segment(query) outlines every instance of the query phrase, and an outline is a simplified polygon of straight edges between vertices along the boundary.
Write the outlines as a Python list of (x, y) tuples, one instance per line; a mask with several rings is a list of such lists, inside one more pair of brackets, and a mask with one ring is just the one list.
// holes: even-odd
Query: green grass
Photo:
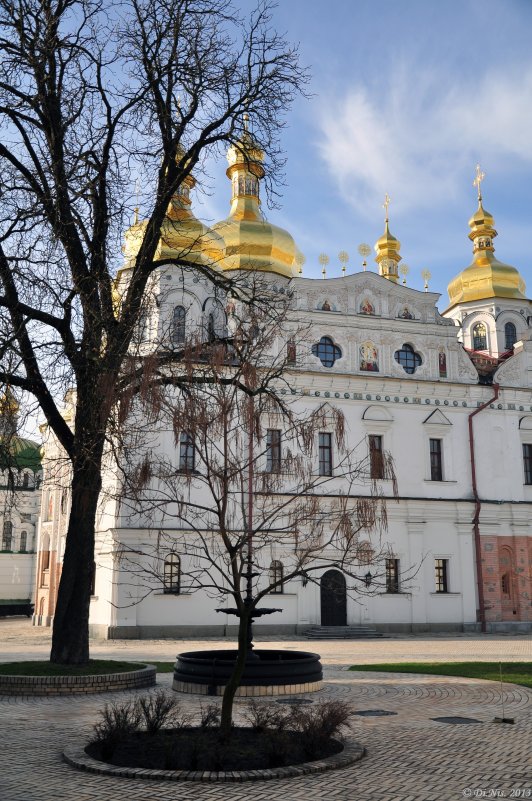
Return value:
[[(456, 676), (462, 677), (500, 681), (499, 662), (468, 662), (438, 663), (430, 662), (424, 663), (417, 662), (413, 663), (398, 663), (354, 665), (348, 668), (352, 671), (368, 671)], [(503, 682), (519, 684), (532, 689), (532, 662), (502, 663), (502, 678)]]
[(151, 664), (155, 665), (157, 669), (157, 673), (173, 673), (174, 669), (175, 661), (169, 662), (150, 661), (150, 665)]
[(90, 660), (87, 665), (67, 666), (46, 661), (25, 661), (0, 664), (0, 675), (37, 676), (73, 676), (96, 675), (123, 672), (129, 672), (140, 669), (144, 664), (121, 661), (109, 660)]

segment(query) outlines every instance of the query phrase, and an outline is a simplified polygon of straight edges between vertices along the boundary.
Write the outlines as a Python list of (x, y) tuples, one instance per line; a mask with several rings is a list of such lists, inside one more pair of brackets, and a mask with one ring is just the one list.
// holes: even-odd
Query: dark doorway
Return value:
[(347, 625), (347, 611), (346, 582), (343, 574), (337, 570), (329, 570), (322, 575), (320, 584), (321, 606), (321, 626), (343, 626)]

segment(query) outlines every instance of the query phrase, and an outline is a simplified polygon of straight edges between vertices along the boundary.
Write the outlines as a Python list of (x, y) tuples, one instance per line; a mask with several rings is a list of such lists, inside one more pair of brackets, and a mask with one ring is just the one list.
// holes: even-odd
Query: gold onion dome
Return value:
[(375, 260), (379, 266), (379, 274), (384, 277), (396, 283), (398, 282), (398, 264), (402, 257), (399, 254), (401, 244), (399, 240), (391, 234), (389, 229), (388, 210), (390, 199), (386, 193), (383, 206), (386, 210), (384, 234), (378, 239), (375, 245), (376, 256)]
[[(169, 204), (161, 229), (160, 239), (154, 256), (154, 260), (167, 259), (179, 259), (213, 267), (220, 265), (224, 255), (224, 243), (221, 237), (195, 217), (191, 210), (190, 190), (194, 188), (196, 181), (192, 175), (188, 175), (182, 182)], [(123, 251), (126, 261), (126, 268), (135, 258), (142, 243), (147, 224), (145, 220), (136, 222), (126, 231)], [(180, 151), (177, 156), (177, 161), (182, 158), (184, 152)]]
[(260, 209), (259, 190), (259, 181), (264, 177), (264, 153), (254, 140), (248, 130), (247, 115), (244, 119), (244, 134), (238, 143), (229, 147), (227, 157), (229, 166), (226, 172), (232, 184), (232, 196), (230, 213), (228, 217), (212, 226), (215, 232), (223, 237), (226, 255), (223, 267), (227, 270), (251, 270), (274, 273), (288, 277), (296, 276), (298, 269), (296, 261), (297, 249), (293, 238), (287, 231), (266, 221)]
[(500, 262), (494, 255), (493, 239), (497, 236), (492, 215), (483, 208), (480, 182), (484, 176), (477, 167), (477, 178), (474, 183), (478, 186), (478, 209), (469, 221), (470, 232), (468, 236), (473, 243), (473, 262), (453, 279), (448, 286), (450, 305), (494, 297), (526, 299), (526, 288), (524, 280), (518, 270), (512, 266)]

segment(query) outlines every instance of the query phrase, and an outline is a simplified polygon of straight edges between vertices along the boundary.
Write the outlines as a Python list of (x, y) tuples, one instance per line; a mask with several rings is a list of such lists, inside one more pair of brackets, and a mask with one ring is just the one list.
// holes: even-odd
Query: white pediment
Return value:
[(362, 419), (365, 420), (385, 422), (389, 422), (393, 421), (393, 417), (387, 408), (374, 404), (367, 407), (362, 416)]
[(440, 409), (435, 409), (423, 422), (423, 424), (436, 425), (452, 425), (451, 421), (446, 417)]

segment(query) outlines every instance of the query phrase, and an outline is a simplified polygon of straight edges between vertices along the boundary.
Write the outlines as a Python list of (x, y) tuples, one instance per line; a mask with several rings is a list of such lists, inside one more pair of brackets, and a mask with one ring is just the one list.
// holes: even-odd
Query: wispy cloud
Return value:
[(388, 83), (381, 80), (381, 87), (355, 86), (321, 104), (319, 122), (322, 138), (318, 148), (344, 199), (362, 214), (372, 211), (387, 191), (393, 198), (394, 216), (430, 204), (446, 203), (463, 192), (465, 180), (478, 160), (491, 175), (532, 161), (532, 103), (532, 62), (525, 66), (470, 76), (466, 80), (436, 71), (426, 71), (411, 64), (393, 72)]

